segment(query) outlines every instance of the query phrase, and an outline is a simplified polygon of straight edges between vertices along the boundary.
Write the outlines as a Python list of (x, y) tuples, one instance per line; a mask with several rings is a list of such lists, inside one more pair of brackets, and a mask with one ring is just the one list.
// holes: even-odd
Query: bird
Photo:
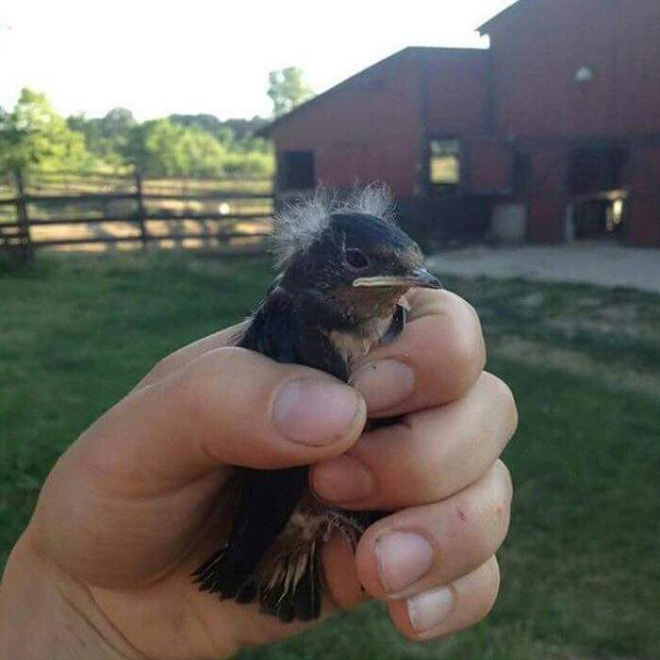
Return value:
[[(262, 354), (278, 362), (304, 365), (324, 371), (349, 384), (352, 372), (374, 346), (394, 340), (405, 325), (408, 306), (403, 295), (412, 287), (441, 288), (440, 282), (423, 267), (424, 256), (418, 245), (396, 223), (393, 195), (385, 184), (371, 184), (343, 198), (324, 188), (285, 206), (274, 218), (273, 246), (280, 272), (233, 344)], [(230, 535), (222, 547), (192, 574), (198, 588), (244, 604), (259, 602), (261, 612), (286, 622), (316, 620), (321, 614), (324, 583), (319, 557), (319, 547), (335, 533), (341, 534), (353, 549), (366, 528), (383, 514), (376, 512), (350, 512), (328, 506), (316, 499), (308, 486), (308, 465), (278, 470), (237, 469), (238, 502)]]

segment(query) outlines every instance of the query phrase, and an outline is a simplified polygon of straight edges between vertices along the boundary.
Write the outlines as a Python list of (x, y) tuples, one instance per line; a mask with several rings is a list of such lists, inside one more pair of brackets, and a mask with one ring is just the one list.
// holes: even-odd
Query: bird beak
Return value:
[(418, 287), (436, 289), (443, 289), (442, 284), (424, 268), (420, 267), (405, 275), (399, 276), (377, 276), (357, 278), (352, 283), (352, 287), (390, 287), (394, 288), (403, 287)]

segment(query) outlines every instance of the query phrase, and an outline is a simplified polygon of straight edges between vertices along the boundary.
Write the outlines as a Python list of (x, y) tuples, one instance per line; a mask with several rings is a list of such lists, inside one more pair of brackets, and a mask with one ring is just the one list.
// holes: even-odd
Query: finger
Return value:
[(350, 509), (389, 510), (441, 500), (463, 489), (483, 475), (501, 453), (513, 434), (517, 424), (516, 406), (510, 390), (499, 378), (484, 372), (474, 387), (461, 399), (443, 406), (408, 415), (397, 424), (365, 433), (346, 454), (315, 465), (311, 471), (311, 484), (317, 496), (330, 504)]
[(134, 391), (161, 380), (191, 363), (209, 351), (219, 348), (235, 345), (247, 323), (243, 322), (207, 336), (181, 348), (164, 358), (139, 382)]
[(493, 556), (477, 569), (451, 583), (434, 588), (405, 600), (391, 601), (388, 605), (390, 617), (400, 632), (408, 639), (415, 641), (421, 641), (445, 636), (476, 624), (490, 612), (496, 600), (499, 589), (500, 577), (497, 559)]
[(512, 489), (508, 470), (499, 460), (482, 479), (449, 499), (434, 504), (403, 510), (377, 522), (366, 531), (357, 547), (356, 564), (361, 583), (373, 597), (407, 597), (455, 580), (477, 568), (496, 552), (505, 538), (509, 524)]
[(485, 349), (481, 326), (475, 311), (466, 301), (447, 291), (418, 290), (411, 294), (411, 315), (409, 321), (398, 338), (393, 342), (374, 349), (354, 374), (351, 381), (365, 398), (370, 416), (387, 417), (439, 405), (457, 399), (475, 383), (485, 364)]
[(354, 389), (321, 372), (300, 366), (279, 364), (254, 352), (237, 348), (223, 348), (210, 351), (165, 379), (131, 394), (95, 423), (84, 435), (80, 444), (99, 476), (110, 474), (114, 482), (127, 481), (149, 492), (166, 489), (171, 482), (179, 484), (228, 464), (261, 469), (275, 469), (311, 463), (345, 451), (359, 436), (365, 420), (364, 402)]
[[(233, 347), (212, 350), (171, 376), (131, 394), (95, 423), (61, 460), (49, 478), (40, 499), (39, 519), (50, 554), (74, 573), (100, 585), (102, 579), (87, 573), (105, 565), (104, 584), (125, 584), (173, 565), (182, 555), (208, 515), (218, 492), (235, 465), (266, 469), (303, 465), (343, 452), (358, 438), (365, 420), (365, 404), (354, 389), (327, 375), (304, 367), (279, 364), (253, 352)], [(77, 529), (76, 535), (59, 531)]]
[(356, 570), (353, 550), (342, 536), (337, 534), (321, 547), (321, 554), (324, 582), (335, 603), (342, 609), (347, 609), (355, 606), (367, 600), (368, 596), (360, 584)]

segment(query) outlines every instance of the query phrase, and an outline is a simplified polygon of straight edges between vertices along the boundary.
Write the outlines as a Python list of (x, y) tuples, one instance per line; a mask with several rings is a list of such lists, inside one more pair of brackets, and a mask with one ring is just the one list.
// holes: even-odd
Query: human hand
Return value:
[[(410, 639), (424, 639), (447, 634), (481, 620), (496, 599), (499, 577), (494, 555), (508, 528), (511, 488), (507, 470), (497, 458), (516, 427), (516, 412), (510, 392), (502, 382), (484, 372), (483, 340), (476, 314), (463, 300), (447, 292), (416, 291), (411, 294), (412, 319), (396, 342), (376, 349), (355, 376), (356, 391), (319, 372), (301, 366), (277, 364), (253, 352), (225, 347), (232, 330), (212, 335), (167, 357), (127, 396), (86, 431), (58, 462), (43, 488), (34, 517), (12, 553), (0, 591), (0, 650), (15, 660), (86, 658), (179, 660), (227, 657), (245, 646), (272, 641), (300, 630), (304, 624), (286, 624), (259, 614), (257, 607), (240, 605), (195, 591), (189, 573), (213, 552), (229, 526), (227, 487), (235, 465), (267, 469), (312, 463), (310, 481), (318, 496), (343, 508), (394, 510), (367, 530), (353, 556), (341, 537), (333, 538), (322, 552), (328, 592), (323, 611), (326, 616), (338, 607), (349, 607), (365, 599), (361, 584), (372, 597), (387, 599), (393, 623)], [(404, 415), (396, 425), (362, 434), (367, 408), (370, 416)], [(394, 362), (407, 364), (408, 373)]]

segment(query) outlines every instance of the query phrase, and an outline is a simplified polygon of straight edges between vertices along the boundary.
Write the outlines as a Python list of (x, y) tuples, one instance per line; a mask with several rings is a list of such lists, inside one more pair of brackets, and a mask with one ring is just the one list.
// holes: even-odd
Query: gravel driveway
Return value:
[(486, 276), (496, 278), (521, 278), (540, 281), (557, 281), (587, 283), (608, 287), (628, 287), (660, 294), (660, 249), (633, 248), (614, 245), (587, 243), (557, 246), (488, 247), (484, 246), (472, 247), (429, 256), (427, 261), (429, 266), (438, 272), (470, 277)]

